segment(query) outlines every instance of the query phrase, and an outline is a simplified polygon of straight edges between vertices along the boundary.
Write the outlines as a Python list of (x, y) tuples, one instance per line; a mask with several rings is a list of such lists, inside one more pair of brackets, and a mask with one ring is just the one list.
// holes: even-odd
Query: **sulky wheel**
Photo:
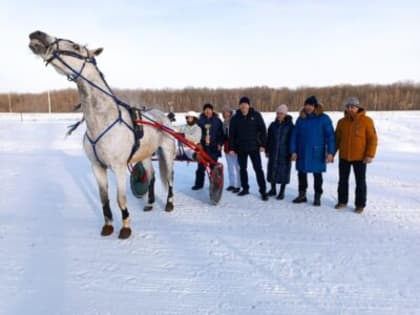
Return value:
[(142, 162), (138, 162), (138, 163), (134, 165), (133, 169), (130, 175), (130, 184), (133, 195), (137, 198), (141, 198), (147, 193), (149, 184), (146, 171), (143, 166)]
[(213, 205), (216, 205), (220, 200), (222, 196), (223, 190), (223, 180), (224, 182), (223, 166), (220, 162), (211, 168), (211, 170), (209, 176), (209, 183), (210, 181), (209, 189), (209, 193), (210, 199)]

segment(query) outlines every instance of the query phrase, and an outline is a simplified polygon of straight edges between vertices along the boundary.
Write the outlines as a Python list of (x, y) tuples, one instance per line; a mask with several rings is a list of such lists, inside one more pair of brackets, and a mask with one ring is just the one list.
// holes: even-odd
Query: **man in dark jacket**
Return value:
[[(200, 116), (197, 123), (201, 127), (202, 131), (202, 135), (200, 143), (203, 148), (210, 156), (210, 157), (216, 161), (221, 156), (221, 152), (222, 146), (224, 142), (224, 138), (223, 123), (214, 112), (214, 108), (212, 104), (206, 103), (203, 107), (203, 112)], [(204, 185), (205, 175), (205, 167), (199, 163), (197, 168), (195, 182), (194, 186), (190, 189), (195, 190), (202, 189)]]
[(247, 169), (247, 160), (249, 155), (256, 175), (262, 200), (268, 200), (266, 189), (266, 184), (262, 167), (260, 152), (264, 152), (267, 136), (266, 126), (260, 113), (250, 106), (250, 101), (248, 97), (242, 97), (239, 102), (239, 108), (236, 113), (231, 119), (229, 141), (230, 150), (229, 154), (233, 155), (237, 154), (240, 168), (240, 176), (242, 189), (238, 194), (238, 196), (243, 196), (249, 194), (249, 189)]

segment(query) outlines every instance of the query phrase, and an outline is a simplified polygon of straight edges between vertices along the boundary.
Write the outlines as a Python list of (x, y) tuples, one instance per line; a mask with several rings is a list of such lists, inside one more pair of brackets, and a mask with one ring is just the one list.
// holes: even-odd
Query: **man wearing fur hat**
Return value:
[(299, 194), (293, 201), (295, 203), (303, 203), (307, 201), (306, 192), (308, 186), (307, 177), (307, 173), (313, 173), (314, 179), (314, 187), (315, 193), (313, 205), (317, 206), (321, 206), (322, 184), (323, 182), (322, 173), (326, 171), (326, 163), (332, 163), (335, 150), (335, 141), (333, 125), (330, 117), (323, 112), (323, 108), (315, 96), (310, 96), (305, 100), (303, 109), (301, 110), (300, 115), (292, 132), (291, 145), (292, 160), (296, 161), (296, 168), (298, 172)]
[(367, 164), (372, 161), (375, 155), (377, 146), (377, 137), (373, 121), (371, 118), (366, 115), (366, 112), (360, 105), (359, 99), (355, 97), (350, 97), (344, 101), (345, 108), (345, 116), (338, 121), (335, 133), (337, 148), (339, 151), (339, 172), (338, 195), (338, 202), (335, 207), (337, 210), (346, 207), (348, 200), (348, 184), (350, 172), (352, 166), (355, 175), (356, 185), (355, 212), (362, 213), (366, 205), (367, 192), (366, 177), (366, 172)]

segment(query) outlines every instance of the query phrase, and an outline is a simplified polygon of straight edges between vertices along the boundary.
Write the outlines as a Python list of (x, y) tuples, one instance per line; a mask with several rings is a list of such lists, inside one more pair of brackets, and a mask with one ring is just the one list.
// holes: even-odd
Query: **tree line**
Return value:
[[(251, 99), (251, 105), (260, 111), (268, 112), (274, 111), (277, 106), (284, 103), (288, 105), (291, 111), (296, 111), (301, 108), (305, 99), (311, 95), (316, 95), (326, 110), (343, 110), (342, 102), (346, 97), (353, 96), (359, 97), (363, 106), (369, 110), (420, 110), (420, 83), (400, 82), (395, 84), (383, 85), (366, 84), (362, 85), (341, 85), (326, 87), (300, 87), (295, 89), (285, 88), (257, 87), (228, 89), (224, 88), (211, 89), (207, 88), (161, 89), (118, 89), (114, 91), (117, 96), (129, 104), (157, 108), (166, 111), (172, 110), (178, 112), (192, 110), (201, 111), (203, 103), (213, 103), (217, 112), (226, 106), (236, 108), (240, 97), (246, 95)], [(40, 93), (0, 93), (0, 112), (71, 112), (79, 102), (79, 97), (76, 89), (66, 89)]]

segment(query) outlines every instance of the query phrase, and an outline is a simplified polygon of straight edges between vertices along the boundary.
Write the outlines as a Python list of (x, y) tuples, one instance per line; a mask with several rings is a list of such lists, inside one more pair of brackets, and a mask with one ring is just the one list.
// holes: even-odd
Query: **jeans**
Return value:
[[(322, 173), (313, 173), (314, 181), (314, 189), (315, 193), (320, 194), (324, 193), (323, 192), (322, 188), (323, 180)], [(308, 187), (307, 173), (299, 172), (298, 173), (298, 178), (299, 192), (306, 192), (306, 191)]]
[(234, 188), (239, 188), (240, 186), (240, 181), (239, 168), (238, 159), (236, 155), (231, 155), (227, 153), (225, 153), (225, 157), (226, 159), (228, 172), (229, 182), (229, 186), (236, 187)]
[(355, 206), (364, 208), (366, 205), (367, 194), (366, 175), (366, 164), (362, 161), (347, 161), (343, 159), (339, 159), (339, 172), (338, 195), (338, 202), (341, 204), (347, 204), (348, 200), (349, 182), (349, 177), (351, 169), (352, 165), (355, 176), (356, 185), (355, 196), (356, 194), (355, 202)]
[(248, 177), (247, 168), (247, 164), (248, 156), (250, 157), (256, 176), (258, 185), (259, 187), (259, 191), (261, 194), (266, 193), (266, 184), (264, 175), (262, 167), (260, 152), (259, 150), (255, 150), (248, 152), (238, 152), (238, 160), (240, 169), (240, 173), (241, 185), (243, 189), (247, 191), (249, 190)]
[[(204, 186), (205, 176), (205, 166), (204, 166), (200, 163), (198, 163), (198, 166), (196, 172), (195, 182), (195, 186), (202, 187)], [(217, 162), (220, 152), (208, 151), (206, 149), (206, 151), (211, 158), (215, 161)]]

